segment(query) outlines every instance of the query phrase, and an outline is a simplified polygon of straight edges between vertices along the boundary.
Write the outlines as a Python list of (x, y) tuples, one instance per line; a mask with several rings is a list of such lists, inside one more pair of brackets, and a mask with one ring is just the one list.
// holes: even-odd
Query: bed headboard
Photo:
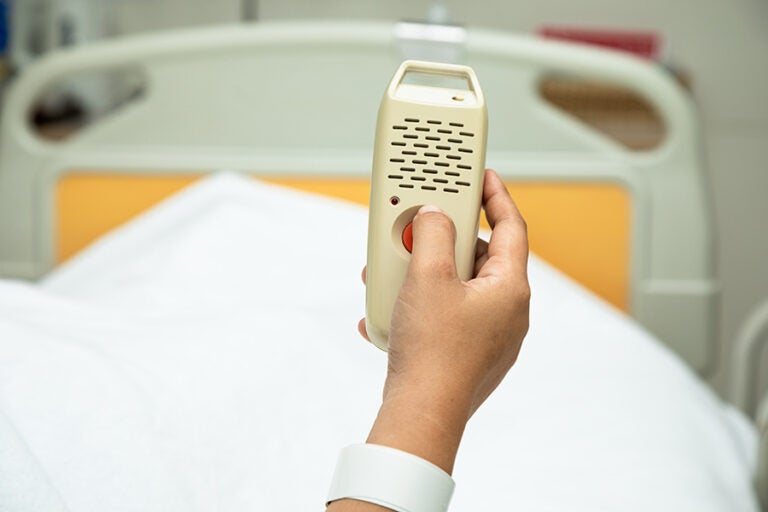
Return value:
[[(223, 169), (267, 175), (278, 180), (333, 178), (365, 182), (369, 173), (376, 113), (381, 95), (394, 69), (404, 57), (393, 24), (308, 22), (228, 26), (130, 38), (53, 54), (22, 73), (6, 97), (0, 144), (0, 275), (35, 278), (52, 268), (57, 257), (58, 204), (66, 180), (118, 175), (128, 177), (151, 174), (184, 180), (193, 175)], [(489, 107), (488, 165), (498, 170), (508, 183), (526, 190), (549, 183), (563, 187), (558, 202), (578, 213), (611, 200), (611, 194), (590, 196), (591, 185), (606, 187), (626, 197), (626, 264), (623, 307), (702, 373), (714, 367), (717, 287), (713, 257), (712, 222), (694, 107), (684, 91), (664, 72), (638, 59), (601, 50), (497, 32), (468, 30), (458, 55), (478, 73)], [(544, 102), (537, 89), (540, 79), (553, 74), (573, 75), (617, 83), (637, 92), (656, 108), (666, 127), (665, 141), (652, 151), (632, 152)], [(51, 84), (80, 72), (134, 68), (146, 81), (143, 95), (63, 142), (43, 141), (32, 128), (28, 118), (34, 102)], [(578, 253), (586, 236), (574, 229), (561, 234), (559, 247), (550, 251), (553, 260)], [(534, 194), (522, 211), (544, 208)], [(599, 277), (615, 271), (598, 263), (591, 271)], [(606, 225), (616, 221), (612, 215), (597, 213)], [(598, 245), (602, 235), (592, 235)]]

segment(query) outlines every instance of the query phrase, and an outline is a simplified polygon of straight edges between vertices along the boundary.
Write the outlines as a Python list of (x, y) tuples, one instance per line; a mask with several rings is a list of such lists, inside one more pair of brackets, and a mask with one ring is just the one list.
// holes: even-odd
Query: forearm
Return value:
[[(390, 396), (382, 405), (366, 442), (391, 447), (413, 454), (434, 464), (450, 474), (452, 470), (465, 425), (469, 415), (467, 400), (449, 399), (438, 400), (434, 393), (410, 393)], [(355, 500), (346, 499), (333, 502), (327, 507), (327, 512), (381, 512), (389, 509), (376, 505)]]

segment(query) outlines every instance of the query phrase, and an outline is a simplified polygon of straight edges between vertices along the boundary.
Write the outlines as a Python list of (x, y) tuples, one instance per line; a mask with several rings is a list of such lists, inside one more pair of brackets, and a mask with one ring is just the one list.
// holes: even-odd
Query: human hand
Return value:
[[(467, 421), (498, 385), (514, 363), (527, 330), (530, 292), (527, 277), (528, 244), (525, 223), (501, 180), (494, 171), (488, 170), (485, 175), (483, 203), (492, 231), (490, 244), (478, 239), (473, 280), (462, 282), (458, 277), (454, 258), (455, 237), (454, 226), (447, 216), (435, 208), (423, 207), (413, 220), (413, 251), (407, 274), (394, 308), (388, 343), (388, 370), (383, 393), (383, 403), (366, 442), (395, 448), (416, 455), (451, 473), (460, 441)], [(330, 503), (327, 512), (376, 512), (388, 510), (382, 506), (349, 498)], [(364, 318), (357, 326), (367, 340)]]
[[(527, 278), (528, 247), (525, 223), (501, 180), (494, 171), (488, 170), (485, 175), (483, 203), (492, 231), (490, 244), (478, 239), (474, 278), (464, 283), (458, 277), (455, 265), (455, 232), (451, 219), (435, 208), (423, 207), (413, 220), (413, 251), (407, 274), (393, 311), (389, 340), (388, 369), (383, 395), (383, 405), (367, 442), (387, 445), (410, 452), (432, 461), (450, 472), (464, 427), (471, 416), (498, 385), (516, 360), (523, 338), (527, 332), (530, 290)], [(358, 330), (367, 338), (362, 319)]]

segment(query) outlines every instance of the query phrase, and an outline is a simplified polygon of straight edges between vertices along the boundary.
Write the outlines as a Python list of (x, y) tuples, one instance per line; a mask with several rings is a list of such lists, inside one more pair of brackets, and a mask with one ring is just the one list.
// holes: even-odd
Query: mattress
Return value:
[[(37, 284), (0, 280), (0, 511), (289, 511), (321, 509), (339, 448), (365, 439), (380, 401), (387, 356), (359, 338), (355, 325), (364, 312), (364, 289), (359, 277), (365, 258), (367, 212), (361, 207), (224, 173), (199, 182), (104, 237)], [(457, 487), (451, 511), (757, 511), (751, 484), (758, 438), (750, 423), (724, 403), (673, 354), (636, 323), (532, 255), (530, 266), (531, 328), (518, 361), (508, 377), (469, 423), (454, 472)]]

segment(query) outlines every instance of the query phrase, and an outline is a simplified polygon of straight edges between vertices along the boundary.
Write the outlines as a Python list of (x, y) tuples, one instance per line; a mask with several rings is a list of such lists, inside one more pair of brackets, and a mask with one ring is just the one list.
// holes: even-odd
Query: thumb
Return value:
[(445, 278), (458, 278), (455, 261), (455, 242), (456, 236), (455, 227), (451, 219), (436, 206), (427, 205), (420, 208), (413, 220), (413, 246), (412, 257), (408, 272), (415, 272), (419, 274)]

